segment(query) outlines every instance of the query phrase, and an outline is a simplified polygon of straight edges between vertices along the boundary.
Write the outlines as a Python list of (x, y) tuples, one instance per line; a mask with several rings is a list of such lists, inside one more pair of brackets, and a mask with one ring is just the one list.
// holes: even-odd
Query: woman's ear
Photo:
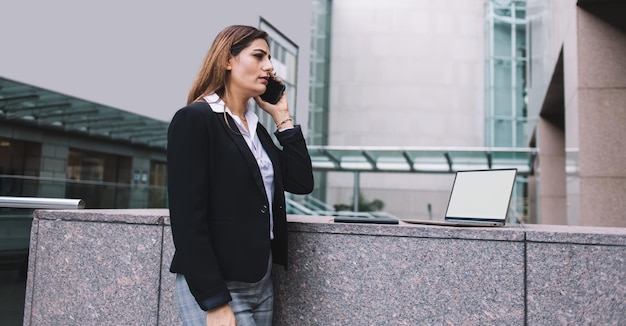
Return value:
[(227, 61), (225, 67), (225, 69), (229, 71), (232, 70), (231, 59), (232, 61), (232, 55)]

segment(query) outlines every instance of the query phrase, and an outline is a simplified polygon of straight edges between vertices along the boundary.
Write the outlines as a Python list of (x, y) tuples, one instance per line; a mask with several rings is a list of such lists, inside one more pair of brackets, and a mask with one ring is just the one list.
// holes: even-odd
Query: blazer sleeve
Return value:
[(175, 272), (183, 274), (195, 299), (203, 310), (208, 310), (226, 304), (232, 299), (221, 275), (209, 232), (208, 210), (209, 186), (210, 179), (209, 168), (210, 157), (209, 144), (208, 115), (205, 110), (196, 110), (191, 106), (179, 110), (172, 119), (168, 131), (167, 162), (169, 207), (173, 239), (176, 251), (172, 266), (177, 265)]
[(313, 192), (314, 183), (311, 160), (308, 152), (303, 134), (300, 125), (297, 125), (293, 128), (281, 131), (276, 131), (275, 135), (283, 148), (280, 154), (283, 171), (284, 190), (296, 194), (307, 194)]

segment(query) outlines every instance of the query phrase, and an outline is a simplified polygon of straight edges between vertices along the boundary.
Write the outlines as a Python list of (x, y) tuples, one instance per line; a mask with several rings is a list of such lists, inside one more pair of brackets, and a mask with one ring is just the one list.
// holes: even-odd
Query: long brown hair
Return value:
[(223, 99), (226, 94), (226, 86), (230, 76), (230, 72), (226, 68), (230, 58), (236, 56), (256, 39), (263, 39), (269, 43), (267, 33), (252, 26), (236, 25), (231, 25), (222, 30), (216, 37), (211, 46), (205, 58), (188, 95), (187, 105), (197, 101), (208, 94), (215, 93)]

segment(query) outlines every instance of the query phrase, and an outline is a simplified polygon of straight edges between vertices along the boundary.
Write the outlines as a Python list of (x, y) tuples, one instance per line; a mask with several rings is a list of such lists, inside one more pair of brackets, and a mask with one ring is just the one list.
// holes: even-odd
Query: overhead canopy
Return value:
[(517, 168), (519, 175), (525, 175), (533, 174), (533, 162), (536, 155), (536, 148), (503, 148), (461, 147), (457, 148), (413, 147), (361, 147), (339, 146), (309, 146), (309, 151), (314, 169), (322, 171), (371, 172), (401, 172), (424, 173), (453, 173), (459, 170), (481, 169)]
[(0, 120), (14, 121), (34, 125), (39, 127), (79, 133), (96, 137), (102, 137), (116, 141), (125, 141), (135, 144), (158, 148), (165, 148), (168, 123), (137, 114), (69, 96), (44, 89), (10, 80), (0, 77)]
[[(162, 149), (166, 147), (168, 123), (144, 116), (17, 82), (0, 77), (0, 120), (16, 121), (40, 127), (78, 133)], [(415, 147), (365, 147), (343, 146), (308, 146), (314, 169), (320, 171), (375, 172), (446, 173), (469, 169), (508, 168), (517, 168), (520, 175), (533, 174), (533, 162), (536, 155), (536, 148), (477, 148), (463, 147), (455, 148)]]

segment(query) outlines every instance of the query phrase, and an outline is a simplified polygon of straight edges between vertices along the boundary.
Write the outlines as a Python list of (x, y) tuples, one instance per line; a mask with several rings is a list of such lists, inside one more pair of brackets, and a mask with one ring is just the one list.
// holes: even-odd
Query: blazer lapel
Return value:
[(226, 119), (227, 117), (229, 126), (224, 119), (224, 113), (215, 112), (219, 117), (219, 119), (226, 132), (239, 149), (243, 157), (246, 162), (256, 184), (260, 191), (265, 195), (265, 189), (260, 170), (257, 162), (253, 154), (244, 139), (243, 136), (232, 131), (240, 132), (237, 125), (233, 119), (231, 118), (229, 114), (226, 114)]

